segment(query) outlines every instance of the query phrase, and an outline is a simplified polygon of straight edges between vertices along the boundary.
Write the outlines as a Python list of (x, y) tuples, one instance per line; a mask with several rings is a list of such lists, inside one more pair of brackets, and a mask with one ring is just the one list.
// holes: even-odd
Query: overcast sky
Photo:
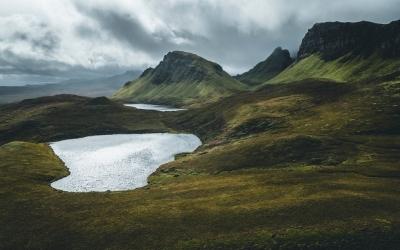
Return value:
[(114, 74), (128, 70), (142, 70), (150, 66), (155, 66), (168, 51), (181, 50), (193, 52), (222, 65), (224, 69), (233, 74), (243, 72), (268, 56), (276, 46), (281, 46), (292, 51), (296, 51), (305, 33), (315, 22), (334, 21), (356, 21), (365, 20), (386, 23), (400, 18), (400, 0), (259, 0), (156, 0), (35, 0), (0, 0), (0, 85), (15, 85), (25, 83), (49, 82), (65, 78), (88, 77)]

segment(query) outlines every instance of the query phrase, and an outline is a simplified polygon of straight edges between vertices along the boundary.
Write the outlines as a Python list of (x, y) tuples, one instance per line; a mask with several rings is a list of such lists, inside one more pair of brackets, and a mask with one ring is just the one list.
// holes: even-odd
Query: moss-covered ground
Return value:
[(185, 82), (162, 84), (152, 84), (147, 77), (137, 79), (128, 86), (125, 86), (115, 93), (112, 97), (114, 100), (127, 102), (167, 104), (169, 105), (191, 107), (198, 106), (205, 103), (213, 103), (224, 97), (237, 93), (246, 89), (247, 88), (231, 78), (226, 79), (220, 76), (215, 76), (216, 79), (207, 80), (199, 82)]
[[(49, 185), (52, 181), (68, 174), (65, 167), (46, 144), (13, 141), (0, 146), (0, 249), (225, 249), (398, 249), (400, 244), (400, 83), (397, 78), (384, 79), (373, 82), (346, 84), (327, 81), (307, 80), (294, 83), (268, 86), (255, 92), (236, 95), (207, 106), (185, 112), (167, 114), (157, 118), (162, 127), (170, 131), (182, 131), (196, 133), (204, 143), (196, 152), (177, 156), (177, 160), (162, 166), (150, 177), (148, 186), (133, 191), (93, 193), (70, 193), (54, 190)], [(26, 140), (38, 141), (32, 136)], [(77, 128), (71, 127), (71, 133)]]
[(0, 147), (1, 191), (1, 249), (213, 249), (236, 249), (295, 248), (394, 249), (398, 248), (400, 230), (399, 179), (368, 175), (327, 166), (294, 166), (284, 169), (254, 169), (216, 174), (182, 175), (172, 178), (155, 177), (152, 184), (145, 188), (124, 192), (96, 193), (69, 193), (53, 190), (48, 183), (67, 174), (63, 165), (46, 145), (20, 142), (14, 142)]

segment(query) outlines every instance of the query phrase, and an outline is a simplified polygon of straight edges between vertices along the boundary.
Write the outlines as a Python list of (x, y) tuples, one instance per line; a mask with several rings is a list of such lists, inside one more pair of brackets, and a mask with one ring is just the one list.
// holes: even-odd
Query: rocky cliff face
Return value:
[(333, 60), (350, 53), (354, 55), (368, 56), (376, 52), (385, 57), (389, 58), (396, 57), (400, 57), (400, 20), (385, 24), (379, 24), (368, 22), (347, 23), (335, 22), (319, 23), (314, 25), (307, 33), (303, 39), (298, 54), (299, 59), (304, 58), (315, 53), (320, 53), (323, 60)]
[(223, 70), (221, 66), (191, 53), (179, 51), (173, 51), (164, 56), (163, 60), (159, 64), (155, 69), (150, 68), (143, 72), (141, 77), (150, 76), (153, 84), (173, 83), (185, 81), (190, 82), (199, 82), (205, 80), (213, 74), (222, 75), (226, 74)]
[(249, 85), (257, 85), (267, 81), (277, 75), (289, 66), (293, 61), (288, 50), (282, 49), (281, 47), (277, 47), (273, 52), (267, 59), (259, 63), (253, 68), (247, 72), (237, 76), (235, 78)]

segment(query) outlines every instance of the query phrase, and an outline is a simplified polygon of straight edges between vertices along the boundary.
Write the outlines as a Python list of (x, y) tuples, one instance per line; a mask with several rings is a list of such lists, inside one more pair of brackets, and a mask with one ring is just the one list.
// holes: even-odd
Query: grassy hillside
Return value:
[(215, 77), (215, 79), (198, 82), (189, 82), (187, 81), (175, 83), (169, 83), (157, 85), (150, 82), (147, 76), (132, 82), (130, 86), (122, 88), (112, 96), (113, 99), (119, 101), (130, 102), (167, 104), (179, 106), (194, 106), (217, 101), (221, 98), (237, 93), (243, 87), (235, 87), (231, 86), (231, 80), (227, 80), (223, 77)]
[(175, 51), (167, 54), (162, 62), (154, 69), (148, 69), (137, 79), (128, 83), (114, 94), (112, 98), (119, 101), (169, 104), (177, 106), (198, 106), (205, 103), (215, 102), (215, 101), (238, 92), (245, 89), (245, 85), (234, 79), (219, 66), (219, 65), (193, 54), (185, 52)]
[(383, 59), (377, 55), (373, 55), (367, 58), (364, 57), (344, 56), (334, 60), (328, 61), (323, 60), (318, 54), (313, 54), (295, 63), (274, 78), (268, 81), (268, 83), (273, 83), (292, 82), (312, 78), (323, 79), (327, 79), (340, 82), (359, 81), (377, 78), (400, 70), (400, 59)]
[[(45, 144), (11, 142), (0, 147), (0, 223), (8, 227), (0, 227), (0, 248), (69, 249), (292, 249), (300, 248), (319, 249), (398, 249), (400, 233), (400, 181), (400, 105), (400, 80), (384, 78), (373, 82), (343, 84), (330, 81), (307, 80), (288, 84), (270, 85), (256, 92), (239, 94), (205, 107), (178, 113), (171, 112), (160, 118), (164, 125), (178, 131), (194, 132), (202, 138), (204, 145), (192, 154), (181, 154), (176, 161), (161, 167), (150, 179), (150, 185), (133, 191), (94, 193), (69, 193), (53, 190), (49, 183), (68, 174), (62, 163)], [(138, 121), (146, 119), (137, 115)]]
[[(399, 102), (400, 80), (355, 84), (350, 85), (326, 81), (307, 80), (302, 82), (268, 86), (257, 92), (244, 94), (228, 98), (214, 105), (196, 111), (181, 114), (175, 122), (183, 130), (188, 131), (192, 129), (205, 141), (204, 150), (190, 156), (191, 162), (184, 157), (182, 167), (189, 167), (197, 171), (216, 172), (241, 168), (264, 167), (285, 167), (294, 163), (302, 165), (328, 165), (339, 166), (362, 162), (378, 162), (387, 156), (378, 156), (377, 148), (384, 145), (395, 150), (398, 144), (394, 144), (400, 133), (400, 111)], [(174, 169), (179, 161), (172, 164)], [(387, 159), (393, 159), (391, 153)], [(380, 150), (385, 153), (385, 147)]]
[(63, 139), (81, 137), (90, 135), (120, 133), (151, 132), (155, 131), (160, 132), (169, 130), (162, 122), (162, 118), (163, 114), (159, 112), (139, 110), (121, 105), (113, 102), (104, 97), (98, 98), (89, 98), (70, 95), (59, 95), (57, 96), (45, 97), (34, 99), (30, 99), (17, 103), (9, 104), (0, 106), (0, 145), (13, 140), (24, 140), (36, 142), (45, 142)]

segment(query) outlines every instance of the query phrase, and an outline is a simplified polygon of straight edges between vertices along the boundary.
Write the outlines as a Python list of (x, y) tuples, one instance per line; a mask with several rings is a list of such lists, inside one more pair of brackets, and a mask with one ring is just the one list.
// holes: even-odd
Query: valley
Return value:
[[(335, 42), (331, 32), (344, 29), (350, 41), (357, 41), (358, 33), (352, 31), (376, 26), (369, 23), (317, 24), (308, 31), (300, 47), (298, 58), (292, 60), (287, 50), (278, 47), (269, 58), (243, 74), (232, 77), (217, 64), (193, 54), (179, 51), (169, 52), (154, 69), (148, 69), (138, 78), (126, 84), (109, 98), (103, 97), (92, 98), (73, 95), (59, 95), (26, 100), (0, 106), (0, 224), (0, 249), (303, 249), (397, 249), (400, 244), (400, 81), (399, 56), (393, 45), (399, 40), (385, 32), (399, 29), (399, 21), (375, 29), (384, 39), (354, 50), (354, 44), (347, 42)], [(55, 145), (86, 137), (65, 148), (71, 151), (85, 148), (85, 141), (119, 134), (134, 137), (126, 146), (137, 151), (141, 146), (139, 138), (151, 133), (173, 136), (190, 133), (201, 140), (188, 150), (179, 148), (173, 139), (152, 155), (161, 156), (171, 151), (166, 160), (155, 164), (138, 186), (111, 191), (103, 186), (100, 192), (68, 192), (52, 188), (50, 184), (74, 176), (68, 170), (68, 159), (60, 157)], [(114, 150), (94, 154), (95, 161), (76, 157), (77, 166), (94, 163), (93, 169), (126, 152), (117, 141)], [(314, 41), (327, 41), (322, 46)], [(389, 45), (382, 48), (381, 41)]]

